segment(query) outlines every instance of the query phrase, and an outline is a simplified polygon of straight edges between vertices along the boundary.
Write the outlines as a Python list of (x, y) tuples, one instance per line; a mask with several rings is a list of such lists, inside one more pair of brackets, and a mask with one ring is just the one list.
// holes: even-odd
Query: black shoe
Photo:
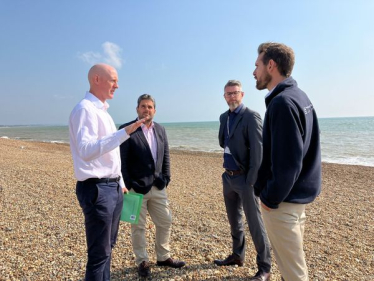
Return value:
[(225, 266), (234, 265), (238, 265), (239, 267), (243, 266), (243, 262), (237, 255), (233, 254), (229, 256), (226, 259), (222, 260), (214, 260), (214, 263), (219, 266)]
[(172, 258), (168, 258), (167, 260), (163, 261), (157, 261), (157, 265), (160, 266), (166, 266), (174, 268), (180, 268), (184, 266), (185, 266), (185, 262), (177, 260), (173, 260)]
[(271, 276), (270, 272), (268, 273), (264, 272), (260, 270), (256, 273), (257, 274), (248, 280), (255, 281), (268, 281), (270, 280), (270, 276)]
[(150, 276), (150, 272), (149, 263), (146, 261), (144, 261), (139, 265), (138, 269), (138, 273), (140, 277), (146, 277)]

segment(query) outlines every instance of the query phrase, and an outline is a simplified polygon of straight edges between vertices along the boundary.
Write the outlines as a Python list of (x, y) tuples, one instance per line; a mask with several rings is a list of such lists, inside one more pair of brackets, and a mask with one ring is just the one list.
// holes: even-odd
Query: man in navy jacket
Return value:
[(269, 89), (269, 93), (265, 97), (266, 109), (263, 130), (263, 158), (255, 186), (255, 195), (260, 196), (264, 223), (283, 279), (287, 281), (302, 280), (308, 280), (308, 272), (303, 249), (303, 238), (305, 222), (305, 205), (313, 201), (319, 194), (321, 189), (321, 166), (320, 133), (316, 113), (312, 103), (304, 92), (298, 88), (296, 81), (290, 76), (294, 65), (294, 54), (292, 49), (284, 44), (274, 43), (262, 43), (258, 49), (258, 56), (253, 74), (256, 81), (257, 90)]
[[(144, 194), (138, 225), (132, 224), (131, 227), (132, 245), (136, 258), (136, 263), (138, 266), (138, 273), (140, 277), (148, 277), (150, 272), (145, 233), (146, 217), (148, 211), (156, 227), (155, 251), (157, 256), (157, 265), (175, 268), (183, 267), (186, 264), (182, 261), (175, 260), (170, 257), (170, 248), (169, 244), (171, 229), (172, 219), (167, 196), (166, 189), (170, 181), (170, 164), (169, 149), (167, 137), (164, 127), (152, 120), (156, 112), (156, 106), (154, 98), (147, 94), (139, 96), (137, 108), (138, 119), (145, 119), (144, 124), (133, 133), (125, 144), (120, 146), (122, 168), (121, 169), (125, 184), (129, 192), (134, 192)], [(137, 121), (135, 120), (131, 122), (123, 125), (120, 128), (127, 126)]]

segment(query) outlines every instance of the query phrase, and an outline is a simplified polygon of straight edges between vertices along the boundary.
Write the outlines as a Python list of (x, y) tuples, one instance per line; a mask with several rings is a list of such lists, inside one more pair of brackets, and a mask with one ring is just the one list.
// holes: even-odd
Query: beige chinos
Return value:
[[(144, 195), (138, 224), (131, 224), (132, 242), (133, 250), (136, 257), (136, 264), (138, 265), (143, 261), (149, 262), (149, 258), (147, 252), (147, 247), (145, 231), (147, 213), (147, 209), (156, 228), (155, 250), (157, 257), (157, 261), (164, 261), (170, 258), (170, 247), (169, 243), (171, 231), (172, 218), (167, 197), (166, 188), (159, 190), (156, 186), (152, 186), (151, 190)], [(134, 192), (131, 189), (130, 192)]]
[(305, 259), (305, 254), (303, 248), (303, 239), (305, 224), (305, 204), (298, 204), (282, 202), (279, 205), (278, 209), (271, 209), (269, 211), (262, 207), (261, 208), (263, 219), (270, 242), (279, 268), (285, 281), (308, 281), (308, 271)]

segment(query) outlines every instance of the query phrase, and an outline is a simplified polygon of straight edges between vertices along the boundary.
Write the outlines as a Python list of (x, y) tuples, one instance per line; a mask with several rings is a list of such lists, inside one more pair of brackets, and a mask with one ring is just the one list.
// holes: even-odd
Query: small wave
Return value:
[(200, 152), (217, 153), (222, 153), (223, 151), (223, 149), (219, 150), (221, 149), (204, 148), (200, 147), (188, 146), (183, 145), (173, 146), (171, 144), (170, 149), (172, 150), (187, 151), (196, 152)]
[(374, 159), (368, 158), (353, 157), (350, 157), (346, 158), (323, 158), (322, 161), (327, 163), (331, 163), (349, 165), (354, 165), (365, 166), (374, 167)]
[(60, 141), (50, 141), (51, 143), (60, 144), (64, 144), (68, 142)]
[(1, 136), (0, 138), (3, 139), (11, 139), (23, 141), (32, 142), (52, 143), (57, 144), (69, 144), (69, 142), (60, 140), (43, 140), (34, 138), (16, 137), (9, 138), (8, 136)]

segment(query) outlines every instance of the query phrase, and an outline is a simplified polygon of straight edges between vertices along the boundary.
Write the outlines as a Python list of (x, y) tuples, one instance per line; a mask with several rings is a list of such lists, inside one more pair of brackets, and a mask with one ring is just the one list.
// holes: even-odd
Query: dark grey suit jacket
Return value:
[[(154, 125), (154, 131), (157, 144), (157, 161), (155, 165), (150, 148), (148, 143), (140, 126), (135, 132), (131, 134), (129, 139), (120, 145), (121, 161), (121, 169), (125, 184), (128, 189), (133, 189), (136, 193), (146, 194), (151, 189), (153, 185), (160, 189), (166, 188), (170, 181), (170, 162), (169, 149), (167, 137), (164, 127), (153, 121)], [(130, 124), (134, 123), (136, 120), (133, 121), (120, 126), (120, 129), (125, 127)]]
[[(262, 120), (260, 116), (257, 112), (251, 110), (244, 106), (243, 107), (236, 117), (235, 121), (229, 135), (229, 148), (236, 163), (239, 168), (246, 173), (246, 182), (248, 185), (252, 185), (256, 182), (258, 170), (261, 164), (262, 158)], [(229, 110), (227, 111), (220, 116), (219, 142), (221, 147), (224, 148), (224, 130), (226, 127)]]

